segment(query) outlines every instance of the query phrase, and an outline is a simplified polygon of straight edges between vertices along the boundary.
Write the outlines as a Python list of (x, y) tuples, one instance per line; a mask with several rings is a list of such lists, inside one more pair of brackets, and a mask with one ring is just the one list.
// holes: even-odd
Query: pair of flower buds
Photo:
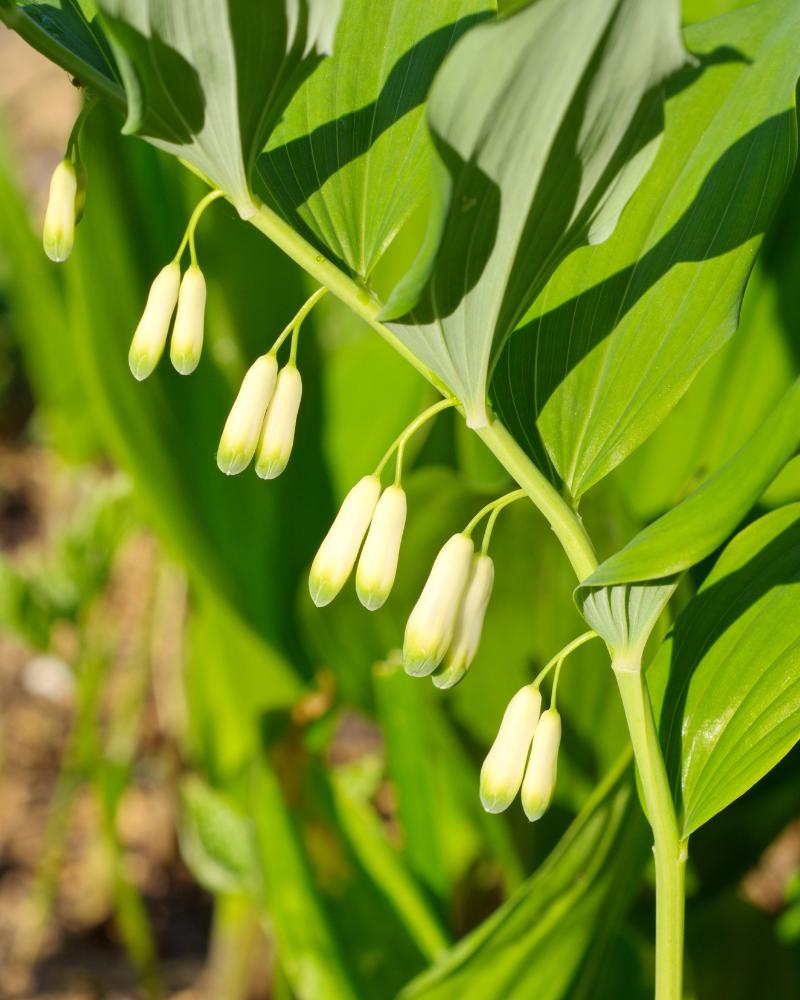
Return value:
[(480, 778), (480, 797), (484, 809), (492, 814), (506, 810), (520, 790), (523, 809), (530, 822), (540, 819), (549, 806), (556, 783), (558, 754), (561, 736), (561, 718), (554, 706), (541, 713), (542, 695), (536, 684), (523, 686), (511, 699), (506, 709), (496, 738), (482, 766)]
[[(461, 532), (450, 538), (438, 554), (406, 627), (403, 654), (404, 669), (412, 676), (433, 675), (432, 680), (439, 688), (449, 688), (462, 679), (474, 659), (480, 639), (485, 613), (492, 591), (494, 570), (491, 558), (485, 554), (475, 554), (471, 538)], [(345, 584), (357, 560), (356, 589), (361, 603), (371, 611), (384, 605), (394, 583), (407, 508), (405, 493), (399, 485), (391, 485), (382, 491), (379, 476), (371, 475), (362, 478), (347, 495), (312, 564), (308, 587), (314, 602), (319, 608), (331, 602)]]
[(195, 370), (199, 362), (203, 345), (206, 284), (202, 271), (196, 263), (191, 263), (182, 277), (179, 263), (173, 260), (162, 269), (152, 283), (144, 311), (134, 334), (128, 357), (130, 370), (136, 379), (141, 381), (151, 374), (160, 360), (165, 348), (174, 312), (175, 316), (170, 344), (170, 358), (174, 367), (180, 374), (187, 375)]
[(73, 249), (75, 227), (82, 217), (85, 200), (85, 174), (80, 164), (67, 157), (56, 166), (51, 178), (48, 201), (43, 226), (43, 246), (46, 254), (52, 261), (60, 263), (69, 257)]

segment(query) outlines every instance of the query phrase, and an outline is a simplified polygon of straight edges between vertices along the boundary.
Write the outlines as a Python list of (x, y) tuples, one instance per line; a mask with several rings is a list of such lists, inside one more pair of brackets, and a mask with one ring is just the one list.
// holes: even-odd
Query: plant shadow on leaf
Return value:
[[(573, 298), (519, 326), (510, 337), (498, 359), (492, 382), (492, 395), (498, 411), (514, 430), (525, 429), (522, 438), (542, 466), (556, 476), (549, 456), (536, 429), (536, 420), (548, 401), (575, 367), (613, 333), (618, 324), (670, 270), (683, 263), (697, 263), (725, 255), (765, 231), (772, 213), (770, 205), (761, 206), (753, 219), (748, 213), (726, 211), (725, 194), (733, 195), (742, 175), (769, 174), (773, 148), (792, 119), (792, 111), (770, 117), (732, 144), (710, 169), (694, 199), (672, 228), (652, 247), (634, 263)], [(666, 86), (668, 98), (688, 88), (710, 66), (733, 62), (750, 63), (747, 57), (731, 46), (722, 46), (698, 60), (698, 64), (680, 71)], [(514, 414), (507, 400), (525, 404), (531, 412)], [(719, 215), (720, 223), (711, 233), (703, 220)], [(565, 330), (581, 331), (574, 336), (565, 336)], [(618, 305), (609, 310), (608, 302)]]
[[(308, 134), (263, 152), (258, 158), (258, 167), (268, 185), (273, 185), (281, 191), (280, 205), (283, 210), (293, 210), (302, 204), (344, 166), (367, 152), (381, 136), (406, 115), (424, 103), (437, 68), (448, 51), (469, 28), (486, 18), (486, 14), (474, 14), (442, 27), (421, 39), (394, 64), (377, 99), (369, 104), (317, 127)], [(417, 66), (422, 66), (425, 72), (419, 74)]]
[[(147, 84), (140, 73), (136, 73), (137, 84), (143, 91), (141, 104), (146, 110), (143, 122), (129, 122), (126, 131), (136, 130), (145, 137), (182, 145), (189, 144), (202, 130), (205, 118), (205, 101), (202, 83), (195, 67), (180, 53), (161, 38), (154, 29), (147, 38), (125, 21), (108, 14), (104, 17), (113, 30), (113, 35), (137, 63), (152, 64), (154, 70), (148, 77)], [(161, 109), (157, 115), (151, 110), (157, 107)], [(148, 84), (154, 91), (146, 92), (145, 88)], [(171, 111), (169, 117), (165, 116), (164, 109)], [(176, 99), (174, 95), (175, 90), (181, 95)]]
[(771, 591), (797, 580), (800, 545), (800, 521), (795, 521), (745, 563), (697, 595), (690, 606), (691, 612), (681, 616), (674, 627), (669, 660), (663, 669), (669, 670), (659, 717), (660, 736), (678, 813), (683, 812), (682, 765), (687, 756), (684, 719), (687, 700), (695, 672), (714, 645), (745, 613)]

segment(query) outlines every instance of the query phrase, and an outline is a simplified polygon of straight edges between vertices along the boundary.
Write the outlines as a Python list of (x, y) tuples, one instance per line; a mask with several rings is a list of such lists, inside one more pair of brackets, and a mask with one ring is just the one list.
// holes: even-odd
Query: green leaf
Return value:
[(436, 162), (433, 225), (415, 264), (389, 299), (382, 315), (400, 320), (389, 325), (406, 345), (451, 388), (464, 405), (471, 426), (485, 425), (487, 376), (499, 349), (559, 263), (574, 247), (607, 239), (623, 207), (653, 160), (661, 128), (661, 82), (685, 60), (678, 29), (678, 5), (668, 0), (599, 0), (588, 6), (581, 0), (541, 0), (508, 17), (473, 29), (459, 42), (438, 75), (429, 100), (428, 119), (440, 160)]
[(617, 650), (640, 651), (652, 627), (675, 587), (677, 575), (712, 553), (736, 527), (800, 444), (800, 382), (798, 378), (753, 437), (720, 469), (680, 504), (642, 531), (622, 549), (603, 563), (577, 588), (576, 595), (587, 621)]
[(699, 61), (670, 82), (664, 139), (652, 169), (631, 201), (613, 237), (604, 246), (581, 249), (564, 262), (511, 340), (497, 367), (494, 389), (499, 413), (511, 431), (545, 466), (548, 460), (576, 500), (643, 442), (667, 415), (705, 363), (735, 332), (743, 291), (761, 239), (790, 178), (796, 158), (795, 86), (800, 68), (800, 7), (792, 0), (769, 0), (687, 31), (686, 40)]
[(294, 89), (332, 47), (340, 5), (322, 0), (286, 0), (263, 3), (233, 0), (98, 0), (102, 21), (108, 33), (125, 88), (127, 100), (127, 119), (123, 131), (145, 136), (155, 144), (185, 159), (227, 193), (245, 217), (253, 211), (249, 182), (255, 161)]
[(656, 701), (664, 689), (660, 718), (660, 733), (680, 810), (682, 836), (688, 836), (760, 780), (800, 739), (800, 622), (796, 613), (800, 596), (800, 503), (769, 513), (739, 533), (723, 552), (695, 598), (685, 607), (651, 669)]
[(257, 832), (259, 855), (265, 882), (264, 903), (269, 914), (278, 948), (279, 958), (298, 1000), (318, 1000), (321, 996), (341, 1000), (355, 1000), (357, 993), (348, 974), (312, 879), (301, 841), (276, 776), (265, 763), (254, 765), (250, 805)]
[(584, 958), (596, 940), (612, 933), (635, 888), (647, 849), (644, 825), (633, 790), (628, 766), (616, 768), (595, 794), (544, 863), (513, 896), (428, 972), (414, 980), (401, 994), (402, 1000), (488, 1000), (502, 997), (521, 996), (552, 1000), (573, 996), (572, 985), (580, 973)]
[(355, 274), (366, 278), (410, 212), (426, 193), (433, 152), (425, 127), (424, 105), (433, 77), (449, 48), (473, 23), (492, 9), (492, 0), (439, 0), (435, 4), (409, 0), (383, 0), (378, 13), (372, 0), (347, 0), (334, 52), (295, 95), (257, 166), (265, 187), (267, 200), (292, 226), (332, 254)]
[(182, 818), (179, 828), (181, 850), (184, 860), (199, 883), (208, 890), (215, 893), (228, 892), (254, 894), (258, 892), (260, 879), (258, 863), (255, 852), (251, 821), (222, 794), (195, 777), (186, 779), (181, 787)]

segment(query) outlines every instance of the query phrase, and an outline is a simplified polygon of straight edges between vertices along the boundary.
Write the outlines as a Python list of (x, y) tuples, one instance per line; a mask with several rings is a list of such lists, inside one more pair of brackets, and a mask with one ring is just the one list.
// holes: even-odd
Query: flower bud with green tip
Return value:
[(267, 410), (274, 393), (277, 377), (277, 360), (273, 354), (265, 354), (256, 359), (246, 373), (236, 398), (226, 421), (217, 451), (217, 464), (221, 471), (228, 475), (238, 474), (250, 463), (256, 450)]
[(53, 262), (63, 262), (70, 256), (74, 243), (74, 231), (77, 220), (80, 196), (80, 178), (78, 169), (71, 159), (65, 158), (56, 167), (51, 178), (48, 201), (43, 226), (43, 246), (46, 254)]
[(196, 264), (191, 264), (187, 269), (181, 281), (175, 319), (170, 344), (170, 358), (174, 367), (180, 374), (187, 375), (193, 372), (199, 363), (204, 337), (204, 317), (206, 298), (206, 283), (202, 272)]
[(523, 807), (528, 820), (532, 822), (538, 820), (548, 809), (556, 783), (558, 754), (561, 736), (561, 722), (560, 715), (553, 707), (542, 713), (534, 735), (530, 757), (523, 781), (521, 796)]
[(161, 357), (165, 346), (173, 313), (178, 299), (180, 280), (180, 268), (178, 263), (174, 261), (162, 268), (152, 283), (144, 311), (134, 334), (129, 353), (129, 367), (135, 378), (141, 381), (152, 373)]
[(382, 494), (377, 504), (359, 561), (356, 576), (356, 590), (362, 605), (369, 610), (376, 610), (384, 604), (394, 583), (397, 568), (399, 553), (407, 512), (406, 492), (399, 486), (391, 485)]
[(499, 813), (506, 809), (514, 799), (521, 785), (530, 748), (536, 730), (541, 708), (541, 693), (537, 687), (526, 685), (513, 696), (506, 709), (494, 742), (481, 768), (480, 781), (480, 796), (483, 807), (488, 813)]
[(302, 379), (295, 365), (289, 364), (280, 371), (274, 395), (266, 415), (256, 455), (256, 472), (262, 479), (274, 479), (282, 473), (288, 464), (294, 441), (296, 422), (302, 395)]
[(494, 579), (494, 567), (492, 559), (487, 554), (479, 554), (474, 557), (469, 580), (459, 613), (452, 642), (442, 665), (431, 677), (435, 686), (441, 689), (447, 689), (458, 683), (467, 672), (476, 654), (480, 641), (486, 610), (491, 596)]
[(422, 592), (409, 618), (405, 631), (403, 651), (404, 671), (413, 676), (427, 676), (435, 670), (444, 657), (451, 642), (458, 614), (469, 577), (474, 549), (471, 538), (460, 532), (448, 540), (438, 554)]
[(309, 589), (312, 600), (317, 607), (322, 607), (330, 603), (343, 587), (353, 568), (360, 548), (371, 522), (381, 491), (380, 479), (375, 474), (364, 477), (353, 486), (345, 498), (335, 519), (313, 561), (309, 578)]

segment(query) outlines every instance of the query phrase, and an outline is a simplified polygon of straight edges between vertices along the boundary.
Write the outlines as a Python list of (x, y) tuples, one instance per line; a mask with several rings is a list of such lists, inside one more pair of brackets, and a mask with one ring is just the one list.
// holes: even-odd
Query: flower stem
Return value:
[(443, 410), (456, 405), (456, 400), (449, 396), (449, 398), (441, 400), (427, 408), (406, 426), (388, 448), (375, 470), (375, 475), (380, 476), (383, 470), (394, 452), (397, 451), (397, 460), (395, 482), (399, 483), (405, 446), (410, 437), (434, 416)]
[(646, 679), (641, 668), (641, 659), (615, 656), (612, 663), (621, 696), (632, 743), (648, 819), (653, 830), (656, 885), (656, 1000), (682, 1000), (682, 983), (685, 867), (687, 855), (686, 842), (680, 838), (672, 795), (659, 741)]
[[(656, 931), (657, 1000), (681, 1000), (683, 922), (683, 885), (686, 850), (679, 837), (676, 817), (645, 682), (640, 668), (624, 670), (616, 657), (614, 667), (621, 693), (631, 739), (644, 790), (645, 802), (655, 840), (657, 910)], [(593, 546), (578, 514), (570, 507), (500, 421), (492, 417), (486, 427), (476, 428), (476, 433), (550, 523), (580, 582), (589, 576), (599, 565)], [(378, 318), (382, 306), (375, 298), (294, 231), (290, 225), (264, 205), (259, 205), (249, 221), (372, 327), (445, 396), (450, 397), (449, 389)]]
[(200, 218), (205, 210), (211, 203), (224, 195), (223, 190), (215, 189), (206, 194), (195, 207), (191, 215), (183, 237), (173, 260), (179, 263), (188, 242), (190, 249), (191, 262), (196, 266), (197, 260), (195, 241), (195, 230)]

